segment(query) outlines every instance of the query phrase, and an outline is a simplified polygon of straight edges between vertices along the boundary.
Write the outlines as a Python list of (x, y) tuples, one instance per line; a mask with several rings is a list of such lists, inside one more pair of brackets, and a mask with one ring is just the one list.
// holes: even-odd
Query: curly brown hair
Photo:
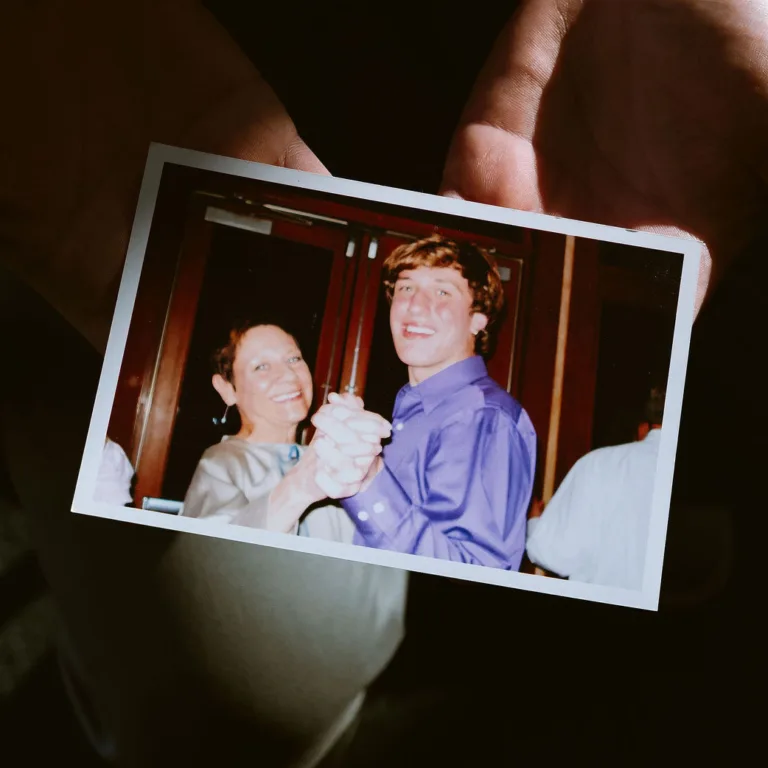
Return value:
[(500, 316), (504, 301), (503, 286), (497, 267), (490, 255), (473, 243), (462, 243), (437, 234), (399, 247), (389, 254), (382, 267), (385, 290), (388, 301), (391, 302), (396, 281), (401, 272), (422, 267), (453, 267), (467, 280), (472, 297), (471, 313), (482, 313), (489, 319), (486, 329), (478, 332), (475, 341), (475, 353), (486, 354), (489, 348), (489, 331)]

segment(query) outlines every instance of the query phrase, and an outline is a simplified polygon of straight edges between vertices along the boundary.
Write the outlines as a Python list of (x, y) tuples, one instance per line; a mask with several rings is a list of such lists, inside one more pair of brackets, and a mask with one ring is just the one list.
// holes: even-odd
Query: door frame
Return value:
[[(190, 198), (182, 241), (177, 254), (175, 272), (161, 334), (151, 374), (144, 379), (136, 422), (133, 457), (137, 480), (134, 497), (139, 508), (144, 498), (161, 496), (188, 355), (215, 224), (206, 219), (206, 212), (211, 207), (239, 215), (252, 215), (253, 211), (237, 201), (215, 200), (203, 193), (193, 193)], [(316, 359), (312, 365), (315, 408), (323, 403), (329, 391), (337, 390), (344, 345), (338, 343), (349, 314), (359, 238), (352, 237), (349, 228), (320, 222), (307, 225), (282, 216), (259, 211), (258, 219), (270, 219), (271, 225), (270, 236), (321, 247), (334, 253)]]

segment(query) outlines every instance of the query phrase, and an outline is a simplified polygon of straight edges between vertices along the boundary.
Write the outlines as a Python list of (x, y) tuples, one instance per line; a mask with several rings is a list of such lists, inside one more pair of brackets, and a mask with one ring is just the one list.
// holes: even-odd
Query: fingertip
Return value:
[(328, 170), (301, 138), (298, 134), (285, 148), (277, 164), (287, 168), (323, 175), (331, 175)]

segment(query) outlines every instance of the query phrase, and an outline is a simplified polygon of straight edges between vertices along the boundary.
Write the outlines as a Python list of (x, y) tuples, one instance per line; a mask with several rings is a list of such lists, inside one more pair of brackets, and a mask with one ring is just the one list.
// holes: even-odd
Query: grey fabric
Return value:
[(6, 273), (0, 274), (0, 330), (6, 364), (1, 393), (0, 430), (11, 481), (28, 516), (36, 550), (62, 613), (84, 687), (106, 730), (113, 734), (121, 766), (148, 766), (172, 764), (289, 765), (321, 738), (354, 697), (383, 669), (401, 640), (406, 576), (404, 572), (204, 537), (170, 532), (76, 515), (69, 512), (102, 360), (90, 346), (30, 291)]

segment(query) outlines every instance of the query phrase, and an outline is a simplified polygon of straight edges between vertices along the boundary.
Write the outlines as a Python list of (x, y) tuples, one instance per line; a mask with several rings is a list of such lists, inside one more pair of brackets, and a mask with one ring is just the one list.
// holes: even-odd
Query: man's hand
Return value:
[[(697, 309), (707, 288), (725, 272), (732, 259), (761, 234), (768, 202), (768, 0), (524, 0), (518, 13), (503, 30), (466, 107), (454, 137), (444, 173), (442, 192), (472, 200), (525, 210), (549, 213), (606, 224), (695, 237), (704, 243), (711, 258), (711, 281), (706, 262), (700, 276)], [(723, 553), (713, 546), (694, 552), (688, 547), (679, 569), (691, 577), (699, 560), (717, 563), (712, 572), (728, 572)], [(716, 591), (714, 578), (699, 590), (686, 586), (682, 591), (700, 601)], [(721, 531), (707, 542), (728, 538), (729, 515), (716, 519)]]
[[(451, 148), (444, 173), (443, 192), (486, 203), (565, 216), (605, 224), (692, 236), (704, 242), (712, 258), (712, 278), (716, 278), (761, 225), (768, 193), (768, 0), (527, 0), (502, 33), (466, 107)], [(700, 277), (697, 308), (703, 298), (709, 276), (706, 263)]]
[[(152, 2), (57, 0), (44, 3), (15, 4), (4, 10), (0, 31), (0, 87), (4, 102), (4, 118), (0, 125), (1, 163), (0, 206), (11, 213), (0, 220), (0, 239), (5, 245), (0, 260), (31, 285), (99, 349), (105, 348), (150, 141), (318, 173), (328, 172), (300, 138), (282, 104), (237, 45), (200, 3), (189, 0), (156, 0)], [(19, 69), (17, 61), (35, 62)]]
[(344, 498), (355, 494), (365, 487), (380, 469), (381, 441), (391, 436), (391, 425), (379, 415), (364, 410), (363, 401), (357, 397), (332, 393), (323, 407), (311, 418), (317, 432), (310, 447), (314, 448), (319, 459), (319, 469), (315, 480), (331, 498)]

